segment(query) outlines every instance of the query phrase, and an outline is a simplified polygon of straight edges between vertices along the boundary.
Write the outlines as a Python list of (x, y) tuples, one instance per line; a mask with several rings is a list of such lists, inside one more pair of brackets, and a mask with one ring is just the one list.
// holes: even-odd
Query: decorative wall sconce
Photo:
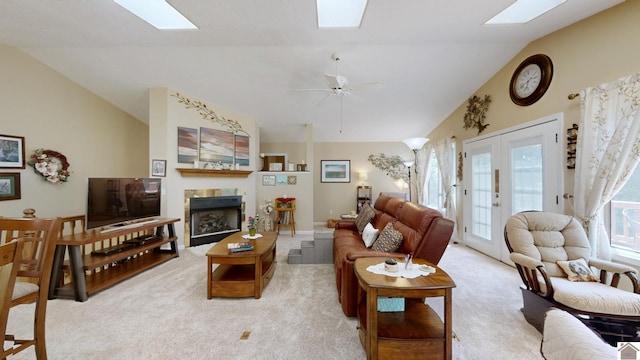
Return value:
[(567, 169), (575, 169), (576, 161), (576, 152), (578, 133), (578, 125), (573, 123), (571, 128), (567, 129)]

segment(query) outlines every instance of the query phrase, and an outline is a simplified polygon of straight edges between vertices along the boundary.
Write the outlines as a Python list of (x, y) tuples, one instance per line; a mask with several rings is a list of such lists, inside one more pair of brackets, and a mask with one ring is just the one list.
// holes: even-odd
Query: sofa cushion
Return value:
[(373, 227), (372, 223), (367, 223), (367, 224), (364, 229), (362, 236), (364, 243), (367, 248), (371, 247), (377, 238), (378, 236), (379, 230)]
[(372, 251), (392, 252), (396, 251), (400, 246), (402, 242), (403, 238), (402, 233), (394, 229), (392, 223), (388, 223), (380, 233), (377, 239), (372, 246)]
[(557, 261), (558, 266), (562, 269), (567, 276), (569, 281), (597, 282), (599, 282), (598, 277), (594, 275), (584, 259), (580, 257), (579, 259), (563, 261)]
[(374, 210), (367, 204), (365, 204), (362, 209), (360, 213), (358, 215), (355, 221), (356, 226), (359, 234), (362, 234), (366, 225), (366, 224), (370, 223), (373, 218), (374, 218), (375, 214)]

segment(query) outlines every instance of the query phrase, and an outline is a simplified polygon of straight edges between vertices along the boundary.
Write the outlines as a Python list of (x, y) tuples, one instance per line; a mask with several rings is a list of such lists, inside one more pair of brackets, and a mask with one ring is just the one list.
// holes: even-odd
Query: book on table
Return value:
[(249, 251), (254, 249), (254, 246), (249, 242), (236, 242), (234, 243), (230, 243), (227, 245), (229, 250), (232, 252)]

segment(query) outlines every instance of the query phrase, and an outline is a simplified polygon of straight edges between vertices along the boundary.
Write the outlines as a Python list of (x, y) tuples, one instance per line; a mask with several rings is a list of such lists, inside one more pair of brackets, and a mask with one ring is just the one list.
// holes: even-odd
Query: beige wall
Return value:
[[(640, 12), (640, 1), (627, 1), (622, 4), (533, 42), (526, 47), (488, 81), (474, 93), (480, 96), (490, 95), (492, 99), (486, 121), (490, 126), (481, 134), (483, 135), (557, 113), (564, 113), (564, 130), (580, 120), (580, 99), (568, 100), (567, 96), (588, 87), (597, 86), (640, 71), (640, 40), (637, 35), (640, 34), (640, 23), (637, 16)], [(531, 106), (523, 107), (514, 104), (510, 99), (508, 90), (511, 77), (518, 64), (528, 57), (538, 53), (546, 54), (552, 59), (554, 67), (554, 75), (549, 89), (539, 101)], [(463, 118), (466, 108), (466, 102), (461, 105), (432, 132), (426, 136), (435, 141), (455, 134), (458, 141), (458, 149), (462, 149), (462, 141), (477, 136), (477, 129), (463, 130)], [(564, 159), (562, 169), (565, 173), (564, 192), (569, 193), (573, 191), (573, 170), (567, 170)], [(461, 203), (458, 203), (458, 212), (462, 213)], [(566, 204), (565, 209), (570, 212), (570, 206)]]
[(47, 217), (83, 214), (86, 208), (86, 177), (131, 176), (146, 176), (149, 170), (148, 157), (148, 126), (127, 114), (26, 54), (14, 48), (0, 45), (0, 107), (2, 111), (0, 133), (6, 135), (23, 136), (25, 140), (26, 159), (37, 148), (51, 149), (62, 153), (68, 160), (72, 173), (67, 183), (55, 184), (47, 182), (29, 166), (24, 169), (0, 169), (0, 172), (19, 172), (21, 180), (21, 199), (0, 201), (0, 216), (22, 216), (23, 208), (35, 208), (38, 216)]

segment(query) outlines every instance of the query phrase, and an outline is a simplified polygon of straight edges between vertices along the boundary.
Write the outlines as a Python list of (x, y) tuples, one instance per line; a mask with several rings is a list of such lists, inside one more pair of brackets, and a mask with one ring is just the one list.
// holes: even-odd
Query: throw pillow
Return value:
[(355, 224), (357, 228), (360, 235), (362, 234), (366, 225), (371, 222), (375, 215), (375, 213), (373, 209), (370, 205), (366, 204), (365, 204), (355, 220)]
[(366, 247), (369, 248), (373, 245), (374, 242), (377, 238), (379, 230), (373, 227), (372, 223), (367, 223), (364, 229), (362, 234), (362, 238), (364, 242)]
[(566, 261), (556, 261), (557, 265), (564, 271), (570, 281), (595, 282), (599, 282), (598, 277), (593, 274), (590, 268), (583, 257), (578, 259)]
[(376, 251), (387, 252), (395, 252), (400, 246), (403, 240), (403, 236), (401, 232), (393, 228), (393, 223), (388, 223), (380, 233), (377, 239), (372, 246), (372, 250)]

